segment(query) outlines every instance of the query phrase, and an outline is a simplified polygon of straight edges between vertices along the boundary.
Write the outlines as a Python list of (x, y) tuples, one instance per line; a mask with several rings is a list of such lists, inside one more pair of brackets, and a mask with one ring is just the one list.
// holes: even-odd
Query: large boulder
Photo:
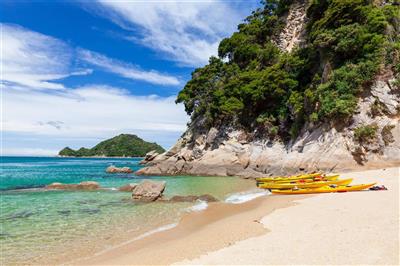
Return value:
[(119, 167), (121, 168), (112, 165), (108, 167), (107, 166), (106, 172), (109, 173), (132, 173), (133, 171), (128, 167)]
[(51, 189), (70, 190), (95, 190), (100, 188), (100, 186), (97, 182), (93, 181), (84, 181), (78, 184), (65, 184), (57, 182), (55, 182), (45, 187), (47, 189)]
[(132, 190), (139, 184), (134, 183), (130, 183), (128, 184), (127, 184), (118, 188), (119, 191), (126, 192), (132, 192)]
[(132, 198), (133, 200), (142, 201), (154, 201), (160, 197), (165, 189), (166, 183), (165, 181), (157, 181), (145, 180), (138, 184), (132, 191)]

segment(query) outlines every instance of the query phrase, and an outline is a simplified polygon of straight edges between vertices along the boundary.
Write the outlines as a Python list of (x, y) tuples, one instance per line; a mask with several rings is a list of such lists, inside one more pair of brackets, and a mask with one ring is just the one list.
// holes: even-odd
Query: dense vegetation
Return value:
[(77, 150), (74, 150), (68, 147), (65, 148), (59, 152), (59, 156), (66, 156), (81, 157), (88, 156), (125, 157), (143, 157), (146, 153), (150, 151), (155, 150), (160, 153), (165, 151), (162, 147), (155, 143), (150, 143), (143, 140), (135, 135), (126, 134), (122, 134), (117, 136), (99, 143), (94, 147), (90, 149), (84, 148), (83, 147)]
[(274, 42), (285, 24), (284, 15), (294, 0), (275, 0), (263, 2), (263, 7), (253, 12), (232, 36), (221, 41), (218, 52), (220, 57), (211, 57), (208, 65), (197, 69), (192, 73), (192, 78), (178, 95), (177, 102), (184, 103), (186, 111), (192, 117), (192, 121), (200, 117), (204, 119), (206, 127), (230, 124), (267, 136), (274, 137), (278, 135), (283, 139), (297, 136), (299, 130), (307, 121), (309, 126), (338, 121), (346, 123), (356, 110), (357, 98), (368, 86), (377, 74), (385, 69), (391, 69), (397, 76), (400, 71), (400, 14), (398, 2), (392, 1), (385, 5), (372, 0), (312, 0), (308, 9), (305, 44), (290, 53), (280, 51)]

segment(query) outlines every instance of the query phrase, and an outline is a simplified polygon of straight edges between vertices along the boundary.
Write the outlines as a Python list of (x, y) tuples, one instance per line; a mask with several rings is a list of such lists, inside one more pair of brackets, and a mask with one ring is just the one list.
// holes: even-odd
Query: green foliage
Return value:
[(369, 143), (375, 140), (377, 136), (377, 132), (378, 128), (377, 124), (372, 124), (368, 125), (363, 125), (358, 127), (354, 129), (354, 139), (360, 143)]
[(121, 157), (143, 157), (146, 153), (150, 151), (155, 150), (160, 153), (165, 151), (162, 147), (155, 143), (150, 143), (145, 141), (141, 139), (135, 135), (126, 134), (122, 134), (115, 137), (101, 142), (94, 147), (90, 149), (84, 148), (83, 147), (76, 151), (68, 147), (62, 149), (59, 153), (60, 156), (66, 156), (81, 157), (92, 156)]
[(193, 119), (199, 116), (205, 117), (209, 126), (225, 123), (237, 123), (249, 130), (264, 127), (263, 132), (279, 134), (283, 138), (296, 137), (305, 122), (321, 123), (334, 121), (347, 122), (356, 110), (358, 98), (383, 66), (390, 67), (396, 74), (400, 73), (400, 36), (399, 32), (400, 18), (399, 6), (390, 5), (378, 6), (371, 0), (312, 0), (308, 10), (307, 36), (305, 45), (288, 53), (280, 51), (274, 41), (284, 26), (284, 16), (293, 0), (263, 1), (264, 7), (256, 10), (238, 27), (238, 31), (221, 41), (218, 51), (219, 58), (211, 57), (208, 65), (195, 70), (192, 74), (192, 78), (178, 95), (177, 102), (184, 103), (187, 112)]

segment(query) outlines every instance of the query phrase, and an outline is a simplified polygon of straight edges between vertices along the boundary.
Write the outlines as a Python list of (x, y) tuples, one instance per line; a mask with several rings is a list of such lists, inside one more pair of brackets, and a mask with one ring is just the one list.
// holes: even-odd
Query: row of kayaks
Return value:
[(320, 173), (314, 173), (312, 174), (307, 174), (285, 177), (273, 177), (257, 178), (257, 187), (270, 190), (273, 194), (303, 194), (324, 193), (341, 192), (358, 191), (370, 188), (377, 183), (350, 185), (350, 183), (354, 180), (350, 178), (346, 179), (339, 179), (340, 175), (327, 175)]

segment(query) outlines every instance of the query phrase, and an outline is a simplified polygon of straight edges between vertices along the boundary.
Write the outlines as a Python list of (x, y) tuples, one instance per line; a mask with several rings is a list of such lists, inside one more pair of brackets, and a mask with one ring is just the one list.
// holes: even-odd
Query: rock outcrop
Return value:
[(77, 184), (65, 184), (56, 182), (46, 186), (45, 189), (50, 189), (69, 190), (96, 190), (100, 188), (100, 186), (97, 182), (93, 181), (84, 181)]
[(136, 201), (140, 201), (147, 202), (154, 201), (161, 197), (166, 185), (166, 181), (157, 181), (145, 180), (138, 184), (132, 191), (132, 199)]
[(132, 192), (133, 190), (138, 184), (134, 183), (130, 183), (128, 184), (127, 184), (118, 188), (119, 191), (126, 192)]
[(153, 160), (153, 159), (159, 155), (159, 153), (155, 150), (148, 152), (145, 156), (143, 160), (138, 163), (140, 164), (144, 164), (148, 162)]
[(107, 166), (106, 172), (109, 173), (130, 173), (134, 172), (128, 167), (117, 167), (112, 165), (108, 167)]
[(301, 43), (304, 39), (305, 29), (305, 25), (307, 20), (306, 13), (308, 1), (304, 0), (295, 1), (290, 8), (285, 20), (286, 22), (284, 29), (280, 33), (278, 37), (275, 41), (276, 45), (283, 51), (289, 52), (293, 50), (297, 46), (301, 45)]

